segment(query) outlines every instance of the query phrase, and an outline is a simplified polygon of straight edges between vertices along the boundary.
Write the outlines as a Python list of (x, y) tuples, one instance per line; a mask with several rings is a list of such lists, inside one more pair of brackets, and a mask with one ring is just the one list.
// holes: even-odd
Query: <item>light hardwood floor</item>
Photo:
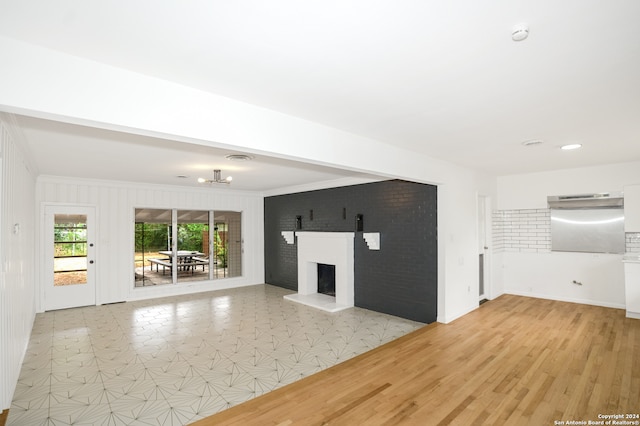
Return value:
[(623, 414), (632, 416), (640, 413), (640, 320), (626, 319), (623, 310), (505, 295), (483, 305), (473, 312), (449, 324), (431, 324), (397, 340), (341, 364), (195, 423), (199, 426), (239, 424), (244, 425), (434, 425), (443, 424), (466, 425), (480, 424), (501, 425), (554, 425), (554, 421), (584, 420), (600, 421), (599, 415)]

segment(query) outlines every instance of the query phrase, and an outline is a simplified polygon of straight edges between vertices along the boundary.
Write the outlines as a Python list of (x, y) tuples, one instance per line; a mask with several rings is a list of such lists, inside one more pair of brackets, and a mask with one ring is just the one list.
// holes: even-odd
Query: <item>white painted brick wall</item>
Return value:
[[(542, 253), (551, 251), (550, 216), (550, 211), (546, 209), (526, 209), (522, 210), (505, 210), (493, 211), (493, 227), (492, 232), (494, 252), (533, 252)], [(626, 253), (640, 253), (640, 233), (625, 233)]]
[(551, 248), (550, 223), (550, 214), (548, 209), (525, 209), (521, 210), (502, 210), (493, 212), (493, 238), (494, 252), (508, 251), (511, 252), (549, 252)]
[(625, 235), (626, 251), (628, 253), (640, 253), (640, 233), (626, 233)]

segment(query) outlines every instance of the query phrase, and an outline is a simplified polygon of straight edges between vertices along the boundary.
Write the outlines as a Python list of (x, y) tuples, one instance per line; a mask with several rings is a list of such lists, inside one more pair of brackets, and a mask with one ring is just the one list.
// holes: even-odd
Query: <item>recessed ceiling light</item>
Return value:
[(578, 149), (582, 147), (582, 144), (577, 144), (569, 144), (561, 146), (561, 149), (564, 150), (573, 150)]
[(224, 157), (227, 159), (231, 161), (249, 161), (253, 159), (253, 157), (249, 155), (245, 154), (231, 154)]

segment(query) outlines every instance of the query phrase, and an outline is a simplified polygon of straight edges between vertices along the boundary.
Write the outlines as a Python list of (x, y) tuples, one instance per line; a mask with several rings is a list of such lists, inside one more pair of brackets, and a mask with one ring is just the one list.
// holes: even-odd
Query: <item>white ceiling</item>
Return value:
[(333, 182), (337, 179), (353, 177), (366, 181), (374, 177), (339, 169), (251, 154), (251, 161), (231, 161), (225, 157), (240, 152), (149, 137), (16, 115), (16, 120), (28, 143), (29, 149), (41, 174), (132, 182), (190, 186), (208, 186), (197, 182), (197, 178), (214, 179), (213, 169), (222, 169), (222, 179), (230, 176), (234, 179), (229, 186), (221, 184), (209, 184), (215, 187), (266, 192), (289, 187), (324, 182)]
[[(163, 1), (152, 0), (91, 2), (32, 0), (2, 1), (0, 34), (89, 59), (176, 82), (293, 115), (497, 175), (640, 160), (640, 2), (636, 0), (535, 0), (457, 0), (445, 2), (422, 0), (225, 1), (219, 0)], [(85, 177), (114, 178), (114, 165), (138, 175), (131, 180), (164, 183), (182, 173), (194, 177), (218, 166), (228, 172), (252, 164), (266, 169), (255, 176), (284, 174), (282, 180), (256, 189), (275, 188), (282, 182), (307, 182), (339, 178), (352, 173), (264, 158), (254, 163), (232, 164), (220, 158), (229, 153), (196, 146), (19, 117), (42, 172), (55, 174), (59, 164), (67, 165), (60, 154), (81, 159), (74, 163)], [(530, 38), (521, 42), (511, 41), (511, 28), (522, 21), (530, 25)], [(567, 152), (558, 149), (562, 144), (583, 143), (582, 150)], [(522, 141), (540, 139), (544, 143), (524, 148)], [(134, 163), (126, 163), (120, 154), (125, 148)]]

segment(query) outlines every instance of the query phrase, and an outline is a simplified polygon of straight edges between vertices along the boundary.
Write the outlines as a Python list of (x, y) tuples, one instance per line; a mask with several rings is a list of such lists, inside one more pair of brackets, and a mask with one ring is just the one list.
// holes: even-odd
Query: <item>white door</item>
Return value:
[(45, 310), (52, 310), (91, 305), (96, 305), (95, 268), (95, 211), (94, 207), (78, 206), (46, 206), (44, 222), (45, 238), (44, 261), (45, 295)]

